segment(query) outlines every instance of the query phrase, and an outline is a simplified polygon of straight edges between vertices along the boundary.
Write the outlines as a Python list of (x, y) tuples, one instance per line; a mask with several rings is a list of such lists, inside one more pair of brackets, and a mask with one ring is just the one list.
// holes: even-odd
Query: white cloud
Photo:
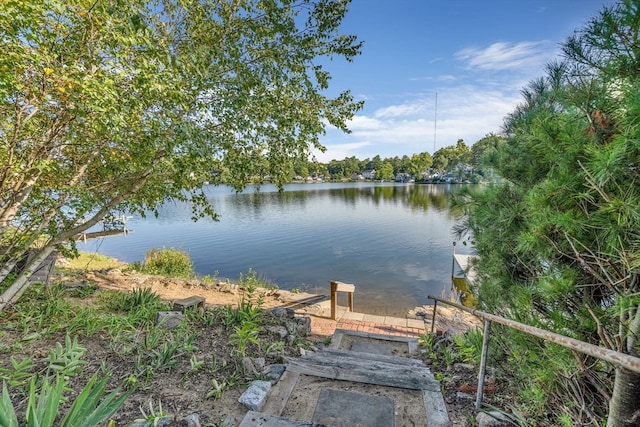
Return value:
[(399, 105), (394, 105), (376, 110), (374, 113), (374, 117), (378, 119), (410, 116), (417, 115), (422, 115), (426, 113), (426, 105), (423, 103), (418, 103), (414, 102), (412, 103), (406, 103)]
[(487, 71), (498, 71), (518, 69), (535, 68), (539, 69), (551, 56), (548, 43), (543, 41), (536, 42), (525, 42), (513, 43), (501, 42), (495, 43), (483, 49), (477, 48), (466, 48), (459, 51), (455, 54), (456, 59), (466, 62), (468, 67)]
[(370, 145), (370, 142), (366, 141), (361, 142), (341, 143), (327, 145), (327, 150), (323, 153), (318, 150), (313, 150), (313, 154), (319, 162), (328, 163), (332, 160), (342, 160), (347, 157), (355, 156), (362, 160), (362, 156), (358, 153)]
[[(520, 90), (532, 79), (544, 74), (544, 65), (556, 57), (557, 51), (547, 42), (540, 42), (495, 43), (484, 48), (469, 48), (456, 52), (455, 57), (464, 64), (464, 70), (454, 68), (439, 70), (433, 75), (410, 79), (414, 92), (391, 93), (382, 91), (371, 94), (365, 108), (348, 123), (352, 134), (344, 134), (332, 129), (321, 140), (328, 150), (316, 157), (322, 162), (354, 156), (362, 160), (379, 154), (382, 158), (407, 155), (427, 151), (431, 153), (446, 146), (455, 144), (458, 139), (462, 139), (470, 146), (487, 134), (501, 132), (505, 117), (522, 101)], [(437, 120), (435, 121), (435, 96), (437, 92)]]
[[(384, 158), (407, 155), (426, 151), (434, 153), (434, 103), (431, 95), (425, 95), (398, 105), (392, 105), (375, 111), (372, 116), (356, 115), (348, 127), (353, 131), (348, 135), (343, 135), (331, 129), (323, 142), (327, 148), (327, 152), (316, 156), (322, 162), (354, 156), (363, 159), (379, 155)], [(504, 91), (491, 88), (468, 85), (447, 88), (438, 94), (438, 108), (435, 135), (436, 150), (449, 145), (454, 145), (458, 139), (462, 139), (470, 146), (489, 133), (500, 131), (505, 116), (512, 111), (521, 100), (518, 91), (511, 89)]]
[(363, 115), (355, 115), (347, 124), (348, 128), (353, 131), (362, 130), (373, 130), (382, 128), (384, 125), (381, 121), (375, 118), (371, 118)]

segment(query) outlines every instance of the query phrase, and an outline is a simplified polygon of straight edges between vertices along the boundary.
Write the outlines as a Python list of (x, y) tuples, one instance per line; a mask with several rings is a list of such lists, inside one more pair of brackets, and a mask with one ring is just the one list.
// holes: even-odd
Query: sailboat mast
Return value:
[(434, 144), (433, 151), (434, 155), (436, 151), (436, 141), (437, 121), (437, 91), (435, 94), (435, 100), (434, 119), (434, 133), (433, 142)]

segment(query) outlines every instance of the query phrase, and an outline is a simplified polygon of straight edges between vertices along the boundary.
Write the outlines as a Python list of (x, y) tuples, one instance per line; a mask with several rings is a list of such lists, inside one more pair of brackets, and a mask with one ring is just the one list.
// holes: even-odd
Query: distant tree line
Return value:
[(347, 157), (341, 160), (332, 160), (328, 163), (315, 162), (299, 158), (294, 164), (291, 179), (313, 177), (322, 177), (327, 180), (341, 180), (350, 179), (355, 175), (359, 175), (366, 171), (376, 171), (375, 179), (390, 180), (400, 174), (405, 174), (413, 177), (418, 181), (435, 174), (442, 174), (448, 172), (461, 172), (464, 166), (470, 167), (477, 175), (484, 176), (486, 172), (481, 166), (481, 160), (486, 153), (496, 148), (506, 138), (493, 134), (489, 134), (470, 147), (460, 138), (455, 145), (450, 145), (437, 150), (433, 155), (428, 152), (415, 153), (410, 156), (406, 155), (382, 158), (379, 154), (372, 158), (359, 159), (355, 156)]

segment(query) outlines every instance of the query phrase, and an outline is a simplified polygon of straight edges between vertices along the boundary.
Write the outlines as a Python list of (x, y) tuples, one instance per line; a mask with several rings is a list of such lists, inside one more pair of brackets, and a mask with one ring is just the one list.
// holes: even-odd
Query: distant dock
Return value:
[(119, 215), (120, 216), (111, 215), (106, 217), (101, 221), (103, 225), (103, 231), (85, 232), (79, 234), (76, 238), (77, 241), (83, 241), (85, 242), (90, 239), (120, 235), (125, 235), (134, 232), (126, 227), (127, 220), (132, 218), (131, 216)]

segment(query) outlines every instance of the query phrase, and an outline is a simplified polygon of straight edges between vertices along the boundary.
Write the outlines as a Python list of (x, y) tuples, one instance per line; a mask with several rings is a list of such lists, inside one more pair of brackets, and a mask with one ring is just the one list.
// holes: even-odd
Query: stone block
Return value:
[(266, 398), (271, 388), (271, 382), (267, 381), (253, 381), (249, 387), (240, 397), (238, 401), (248, 409), (254, 411), (260, 411), (266, 400)]

